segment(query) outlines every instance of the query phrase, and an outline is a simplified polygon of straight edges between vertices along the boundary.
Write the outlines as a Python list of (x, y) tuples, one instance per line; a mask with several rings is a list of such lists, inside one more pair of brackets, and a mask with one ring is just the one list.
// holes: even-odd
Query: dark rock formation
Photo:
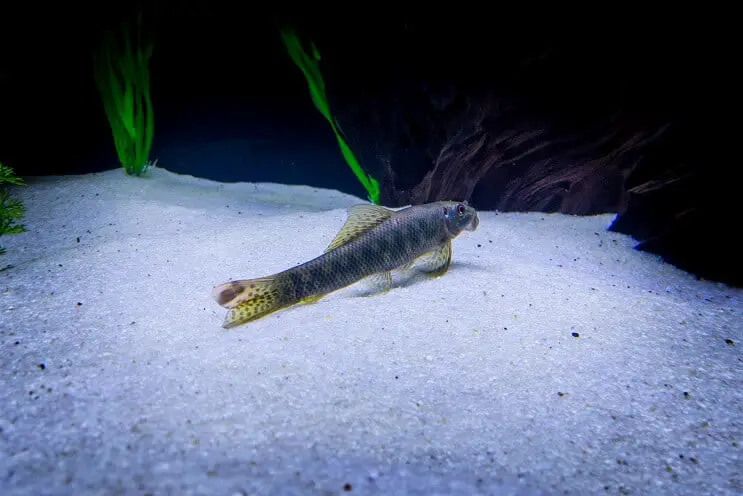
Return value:
[(557, 212), (577, 214), (619, 213), (612, 229), (632, 235), (641, 242), (638, 248), (662, 254), (666, 260), (698, 275), (738, 285), (743, 283), (737, 245), (712, 226), (715, 218), (729, 216), (729, 195), (724, 194), (724, 162), (708, 163), (703, 149), (713, 141), (700, 142), (700, 129), (713, 118), (709, 106), (710, 92), (721, 88), (701, 87), (691, 76), (702, 76), (710, 64), (698, 38), (693, 42), (682, 32), (643, 32), (625, 23), (624, 30), (633, 32), (632, 41), (617, 43), (611, 33), (573, 43), (557, 39), (517, 46), (474, 22), (469, 31), (440, 19), (439, 23), (398, 21), (376, 27), (385, 37), (370, 46), (357, 40), (375, 36), (366, 32), (326, 32), (326, 43), (320, 43), (331, 104), (347, 139), (363, 166), (381, 181), (383, 204), (397, 206), (446, 199), (467, 199), (480, 209)]
[(638, 162), (646, 145), (662, 133), (665, 127), (658, 127), (654, 132), (628, 128), (612, 119), (581, 130), (565, 131), (556, 130), (547, 122), (524, 114), (524, 109), (489, 90), (479, 93), (458, 91), (453, 82), (445, 93), (424, 87), (392, 92), (369, 102), (352, 113), (341, 110), (339, 119), (353, 148), (362, 158), (363, 163), (382, 165), (382, 202), (392, 206), (423, 203), (443, 199), (467, 199), (482, 209), (509, 211), (543, 211), (585, 215), (619, 211), (624, 203), (624, 179)]
[(742, 223), (739, 216), (740, 176), (736, 164), (730, 162), (733, 152), (726, 150), (729, 140), (711, 130), (694, 137), (709, 146), (709, 152), (700, 157), (687, 147), (681, 147), (681, 156), (665, 164), (648, 161), (634, 170), (625, 183), (627, 201), (610, 230), (631, 235), (639, 241), (637, 249), (661, 255), (666, 261), (701, 277), (739, 287), (743, 287), (743, 252), (739, 236)]

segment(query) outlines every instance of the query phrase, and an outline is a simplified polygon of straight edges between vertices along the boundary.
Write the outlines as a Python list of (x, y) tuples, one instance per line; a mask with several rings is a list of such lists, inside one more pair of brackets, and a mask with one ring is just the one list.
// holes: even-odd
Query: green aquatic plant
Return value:
[(141, 176), (150, 168), (149, 155), (153, 139), (154, 119), (149, 83), (150, 79), (148, 64), (152, 53), (152, 43), (142, 42), (142, 17), (141, 12), (138, 17), (136, 43), (132, 43), (128, 29), (123, 28), (123, 46), (116, 42), (115, 38), (110, 32), (106, 34), (101, 48), (95, 59), (95, 79), (113, 135), (118, 158), (127, 174)]
[[(10, 194), (10, 186), (25, 186), (24, 181), (14, 173), (13, 169), (0, 163), (0, 235), (15, 234), (19, 234), (26, 231), (25, 225), (15, 223), (24, 216), (25, 210), (21, 201), (12, 198)], [(6, 250), (0, 246), (0, 254), (4, 254)]]
[(312, 54), (307, 54), (297, 34), (291, 29), (281, 29), (281, 38), (292, 60), (301, 70), (306, 78), (314, 105), (330, 124), (336, 137), (343, 156), (345, 160), (368, 193), (369, 200), (375, 204), (380, 204), (380, 191), (378, 181), (364, 171), (358, 162), (342, 135), (335, 119), (331, 113), (325, 90), (325, 84), (319, 66), (320, 55), (315, 45), (311, 42)]

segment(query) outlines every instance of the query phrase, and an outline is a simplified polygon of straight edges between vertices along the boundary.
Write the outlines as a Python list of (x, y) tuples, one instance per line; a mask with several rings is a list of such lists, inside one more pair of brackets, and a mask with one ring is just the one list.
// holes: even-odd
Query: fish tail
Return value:
[(222, 306), (230, 309), (226, 316), (222, 327), (226, 329), (238, 326), (260, 318), (279, 310), (289, 305), (283, 293), (281, 281), (276, 275), (254, 279), (233, 281), (216, 286), (212, 291), (212, 297)]

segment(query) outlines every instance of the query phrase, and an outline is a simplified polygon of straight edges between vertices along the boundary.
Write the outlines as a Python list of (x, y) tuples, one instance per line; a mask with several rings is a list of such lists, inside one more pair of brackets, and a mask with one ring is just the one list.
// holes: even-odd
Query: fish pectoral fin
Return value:
[(380, 293), (385, 293), (391, 289), (392, 285), (392, 275), (391, 271), (387, 271), (383, 272), (380, 272), (372, 275), (367, 278), (369, 282), (373, 289)]
[(422, 262), (420, 266), (421, 270), (428, 273), (433, 277), (440, 276), (447, 272), (450, 266), (452, 257), (452, 246), (451, 241), (445, 243), (438, 248), (424, 255), (420, 258)]
[(369, 204), (361, 204), (348, 208), (348, 217), (345, 223), (334, 239), (325, 251), (327, 252), (344, 245), (390, 218), (396, 212), (381, 206)]
[(223, 328), (230, 328), (250, 322), (283, 308), (285, 300), (281, 286), (276, 277), (270, 276), (256, 279), (232, 281), (215, 287), (212, 291), (212, 297), (222, 306), (230, 309), (223, 323)]

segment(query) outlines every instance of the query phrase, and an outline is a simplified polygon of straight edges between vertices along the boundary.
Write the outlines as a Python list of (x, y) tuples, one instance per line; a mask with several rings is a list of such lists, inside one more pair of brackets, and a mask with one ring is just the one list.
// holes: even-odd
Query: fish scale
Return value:
[(369, 277), (380, 277), (388, 288), (391, 284), (391, 270), (412, 266), (417, 260), (424, 259), (423, 269), (433, 275), (441, 275), (447, 271), (451, 260), (451, 241), (464, 230), (474, 231), (479, 225), (478, 213), (465, 202), (440, 201), (396, 210), (374, 205), (357, 205), (348, 209), (348, 219), (339, 233), (323, 254), (305, 263), (267, 277), (227, 282), (214, 288), (212, 295), (221, 306), (230, 309), (223, 324), (224, 328), (231, 328), (258, 319), (276, 311), (300, 303), (313, 303), (330, 293)]

